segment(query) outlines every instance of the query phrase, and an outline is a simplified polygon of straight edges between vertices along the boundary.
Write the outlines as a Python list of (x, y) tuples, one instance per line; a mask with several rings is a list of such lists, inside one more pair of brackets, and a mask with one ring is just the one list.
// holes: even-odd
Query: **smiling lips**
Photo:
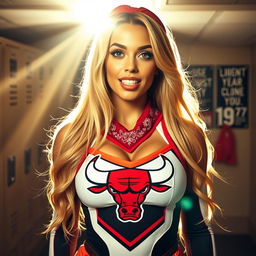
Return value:
[(125, 77), (127, 78), (123, 78), (119, 79), (121, 85), (123, 89), (132, 91), (137, 89), (139, 87), (141, 80), (141, 79), (130, 77)]

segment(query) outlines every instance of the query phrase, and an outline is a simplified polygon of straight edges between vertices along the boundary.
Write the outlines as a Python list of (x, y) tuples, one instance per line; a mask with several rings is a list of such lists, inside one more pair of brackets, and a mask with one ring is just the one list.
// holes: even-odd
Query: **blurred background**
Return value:
[(254, 161), (256, 157), (256, 25), (256, 0), (163, 0), (141, 1), (115, 1), (35, 0), (0, 0), (0, 219), (0, 254), (4, 256), (18, 256), (47, 255), (47, 241), (45, 236), (40, 234), (50, 218), (49, 206), (43, 189), (47, 176), (41, 175), (49, 168), (44, 150), (48, 140), (47, 132), (57, 119), (67, 113), (77, 103), (78, 85), (82, 78), (82, 70), (86, 54), (95, 33), (102, 28), (107, 11), (120, 4), (129, 4), (135, 6), (144, 6), (150, 8), (166, 21), (173, 33), (181, 55), (183, 64), (198, 92), (203, 116), (209, 128), (209, 134), (218, 154), (214, 165), (220, 174), (226, 178), (228, 184), (216, 180), (214, 184), (214, 198), (223, 209), (223, 216), (217, 214), (217, 220), (228, 232), (214, 225), (218, 255), (232, 256), (256, 255), (256, 170)]

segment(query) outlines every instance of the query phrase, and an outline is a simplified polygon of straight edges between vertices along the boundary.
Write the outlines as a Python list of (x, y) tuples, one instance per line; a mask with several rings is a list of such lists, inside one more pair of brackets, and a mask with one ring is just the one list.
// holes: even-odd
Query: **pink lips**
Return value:
[[(126, 90), (131, 91), (133, 91), (137, 89), (140, 85), (141, 79), (134, 77), (121, 77), (123, 78), (119, 79), (121, 87)], [(125, 80), (126, 82), (123, 81)], [(136, 82), (133, 82), (134, 81)]]

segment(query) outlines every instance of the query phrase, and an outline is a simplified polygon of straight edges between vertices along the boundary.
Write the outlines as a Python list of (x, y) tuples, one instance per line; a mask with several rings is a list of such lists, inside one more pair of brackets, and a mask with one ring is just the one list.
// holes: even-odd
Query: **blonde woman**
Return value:
[[(209, 175), (215, 174), (212, 165), (212, 147), (206, 136), (204, 122), (200, 119), (198, 103), (182, 68), (178, 52), (170, 33), (157, 16), (146, 8), (136, 8), (124, 5), (114, 9), (111, 16), (113, 26), (101, 34), (93, 44), (87, 61), (84, 80), (78, 105), (66, 119), (56, 128), (49, 151), (51, 164), (48, 188), (48, 198), (53, 210), (53, 217), (45, 232), (51, 232), (49, 256), (75, 255), (126, 256), (142, 256), (183, 255), (182, 239), (186, 255), (201, 256), (215, 255), (214, 238), (207, 224), (216, 205), (211, 198), (212, 183)], [(182, 223), (182, 229), (178, 232), (179, 223)]]

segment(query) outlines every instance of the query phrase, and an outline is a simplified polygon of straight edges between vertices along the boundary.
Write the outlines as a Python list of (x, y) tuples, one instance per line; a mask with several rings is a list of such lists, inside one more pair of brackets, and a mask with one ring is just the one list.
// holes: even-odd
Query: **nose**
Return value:
[(134, 56), (129, 56), (126, 61), (125, 66), (125, 71), (128, 72), (133, 73), (137, 73), (138, 71), (138, 69), (136, 59)]

